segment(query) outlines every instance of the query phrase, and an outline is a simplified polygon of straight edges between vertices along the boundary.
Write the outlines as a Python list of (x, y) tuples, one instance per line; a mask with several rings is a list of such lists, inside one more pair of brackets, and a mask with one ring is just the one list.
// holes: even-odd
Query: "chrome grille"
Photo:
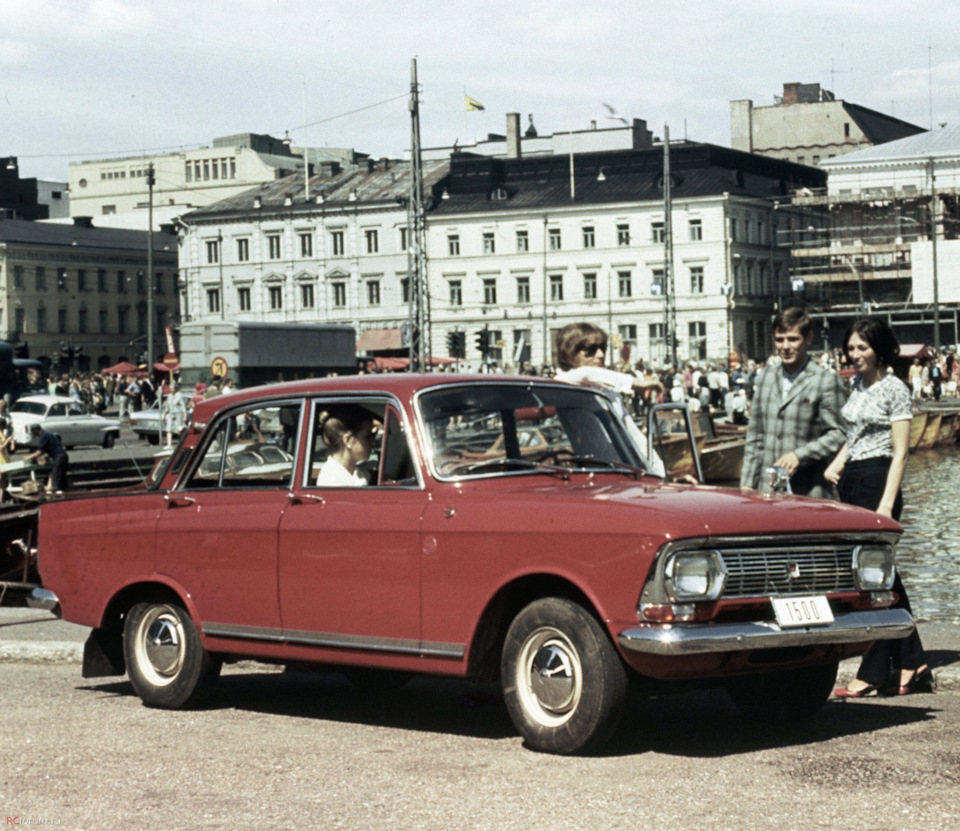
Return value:
[(728, 572), (723, 596), (727, 598), (736, 597), (817, 593), (856, 590), (852, 570), (853, 544), (816, 544), (812, 545), (773, 545), (723, 548), (719, 549)]

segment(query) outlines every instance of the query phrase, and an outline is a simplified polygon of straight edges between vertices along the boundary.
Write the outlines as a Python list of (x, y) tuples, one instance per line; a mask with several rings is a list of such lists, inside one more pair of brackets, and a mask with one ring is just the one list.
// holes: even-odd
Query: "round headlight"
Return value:
[(722, 594), (726, 573), (718, 551), (692, 551), (675, 553), (666, 564), (664, 575), (667, 593), (672, 602), (687, 602), (701, 600), (715, 600)]
[(888, 590), (893, 586), (895, 567), (895, 561), (893, 549), (888, 545), (874, 544), (856, 546), (853, 553), (853, 571), (857, 586), (862, 590)]

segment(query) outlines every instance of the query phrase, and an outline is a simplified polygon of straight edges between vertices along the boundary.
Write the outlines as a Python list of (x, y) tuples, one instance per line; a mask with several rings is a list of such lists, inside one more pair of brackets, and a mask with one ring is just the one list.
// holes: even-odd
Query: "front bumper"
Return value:
[(782, 628), (773, 622), (755, 622), (712, 624), (680, 624), (640, 626), (623, 631), (617, 636), (621, 647), (627, 651), (668, 656), (728, 652), (841, 643), (851, 643), (903, 638), (909, 636), (916, 628), (912, 617), (905, 609), (886, 609), (881, 610), (854, 612), (838, 616), (833, 623), (822, 626)]

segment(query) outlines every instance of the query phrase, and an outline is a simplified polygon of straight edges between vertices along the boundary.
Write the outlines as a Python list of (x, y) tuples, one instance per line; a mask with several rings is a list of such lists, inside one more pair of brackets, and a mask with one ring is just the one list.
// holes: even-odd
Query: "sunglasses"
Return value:
[(599, 343), (595, 342), (594, 343), (586, 344), (581, 346), (578, 351), (582, 352), (588, 357), (592, 357), (597, 354), (598, 351), (606, 351), (606, 342), (601, 342)]

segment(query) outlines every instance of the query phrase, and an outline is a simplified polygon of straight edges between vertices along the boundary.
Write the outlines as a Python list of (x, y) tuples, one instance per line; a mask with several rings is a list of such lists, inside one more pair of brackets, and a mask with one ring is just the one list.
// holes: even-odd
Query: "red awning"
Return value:
[(154, 369), (161, 372), (176, 372), (180, 371), (180, 365), (181, 364), (177, 363), (171, 366), (164, 363), (159, 362), (153, 364)]
[(368, 329), (361, 333), (355, 345), (358, 352), (372, 352), (403, 349), (401, 329), (397, 327), (384, 329)]
[(927, 344), (901, 344), (899, 357), (909, 359), (920, 358), (918, 359), (925, 360), (933, 356), (933, 353), (929, 351)]
[(107, 374), (126, 374), (135, 373), (139, 370), (137, 366), (125, 361), (121, 361), (121, 362), (100, 371)]

